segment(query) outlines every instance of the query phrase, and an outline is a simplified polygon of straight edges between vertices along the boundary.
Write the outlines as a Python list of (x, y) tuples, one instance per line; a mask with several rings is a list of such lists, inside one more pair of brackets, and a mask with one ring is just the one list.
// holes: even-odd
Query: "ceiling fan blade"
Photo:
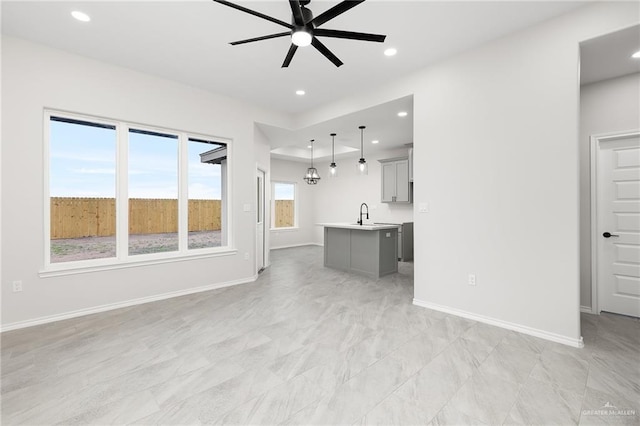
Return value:
[(313, 37), (311, 44), (337, 67), (339, 67), (344, 64), (340, 59), (335, 56), (328, 48), (315, 37)]
[(252, 42), (270, 39), (284, 36), (288, 36), (291, 35), (291, 34), (292, 33), (290, 31), (279, 33), (268, 35), (242, 40), (229, 43), (229, 44), (234, 45), (238, 45)]
[(290, 29), (294, 29), (292, 25), (280, 20), (266, 15), (261, 13), (227, 1), (223, 0), (213, 0), (213, 1), (244, 12), (252, 15), (286, 27)]
[(288, 67), (294, 55), (297, 50), (298, 46), (294, 44), (291, 44), (290, 48), (282, 65), (282, 68)]
[(358, 40), (376, 42), (385, 42), (386, 35), (373, 34), (347, 31), (324, 29), (318, 28), (314, 30), (314, 36), (321, 36), (337, 38)]
[(315, 27), (317, 27), (330, 20), (347, 11), (365, 1), (366, 0), (345, 0), (340, 3), (324, 12), (316, 17), (311, 21)]
[(299, 26), (304, 26), (304, 20), (299, 0), (289, 0), (289, 2), (292, 12), (295, 24)]

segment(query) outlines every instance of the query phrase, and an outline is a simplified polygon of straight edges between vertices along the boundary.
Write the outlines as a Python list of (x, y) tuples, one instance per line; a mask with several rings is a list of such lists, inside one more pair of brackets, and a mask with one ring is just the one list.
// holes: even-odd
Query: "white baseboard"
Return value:
[(582, 306), (581, 304), (580, 309), (580, 311), (584, 313), (595, 314), (597, 314), (591, 309), (593, 308), (586, 306)]
[(296, 244), (280, 246), (272, 247), (269, 249), (274, 250), (282, 249), (308, 246), (319, 246), (323, 247), (323, 244), (313, 243), (314, 242), (310, 242), (306, 243)]
[(54, 315), (36, 318), (31, 320), (15, 322), (0, 326), (0, 333), (34, 326), (69, 319), (93, 314), (117, 309), (142, 304), (163, 300), (186, 295), (252, 282), (258, 278), (257, 274), (251, 277), (222, 283), (214, 284), (182, 290), (151, 296), (93, 307)]
[(541, 330), (485, 316), (453, 308), (419, 300), (414, 298), (413, 303), (414, 305), (431, 309), (465, 318), (511, 330), (518, 332), (574, 347), (580, 348), (584, 347), (582, 336), (578, 339), (572, 338)]

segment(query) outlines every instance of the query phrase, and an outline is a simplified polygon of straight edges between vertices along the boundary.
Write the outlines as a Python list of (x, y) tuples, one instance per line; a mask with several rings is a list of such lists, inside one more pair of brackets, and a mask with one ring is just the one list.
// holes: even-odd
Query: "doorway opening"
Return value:
[(580, 308), (582, 312), (597, 314), (603, 311), (640, 317), (640, 230), (640, 150), (637, 145), (640, 123), (640, 102), (636, 94), (640, 91), (640, 60), (632, 57), (634, 53), (640, 51), (640, 24), (580, 43), (580, 135), (579, 144), (580, 166)]

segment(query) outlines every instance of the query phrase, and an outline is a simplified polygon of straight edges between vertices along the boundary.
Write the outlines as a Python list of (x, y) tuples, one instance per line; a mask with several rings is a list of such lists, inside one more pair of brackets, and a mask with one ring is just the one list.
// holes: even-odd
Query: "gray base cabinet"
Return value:
[(396, 228), (377, 230), (366, 230), (324, 227), (324, 266), (355, 273), (373, 278), (378, 278), (398, 271), (398, 232)]

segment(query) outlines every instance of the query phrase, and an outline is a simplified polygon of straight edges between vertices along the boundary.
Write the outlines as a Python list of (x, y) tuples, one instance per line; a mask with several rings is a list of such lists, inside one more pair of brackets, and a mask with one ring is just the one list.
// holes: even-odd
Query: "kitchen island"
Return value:
[(398, 225), (378, 224), (367, 225), (336, 223), (323, 223), (319, 225), (324, 227), (324, 266), (367, 276), (373, 278), (378, 278), (398, 271)]

